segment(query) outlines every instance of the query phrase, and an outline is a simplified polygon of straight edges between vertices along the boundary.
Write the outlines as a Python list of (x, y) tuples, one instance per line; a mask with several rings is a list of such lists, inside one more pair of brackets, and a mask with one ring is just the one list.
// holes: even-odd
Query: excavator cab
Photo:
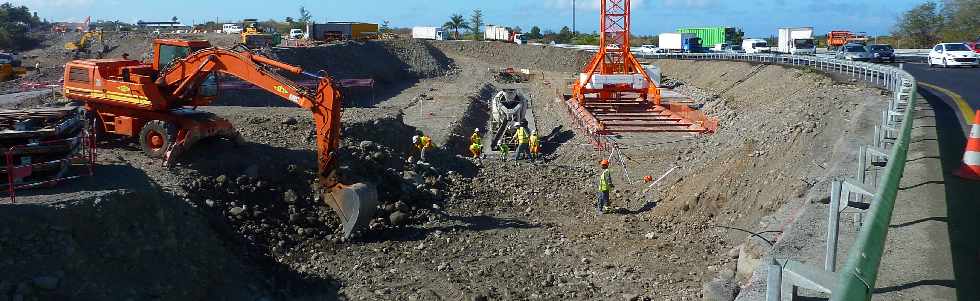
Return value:
[(158, 71), (169, 69), (171, 63), (186, 57), (191, 53), (211, 47), (211, 44), (205, 40), (189, 40), (167, 39), (156, 39), (154, 42), (154, 49), (153, 68)]

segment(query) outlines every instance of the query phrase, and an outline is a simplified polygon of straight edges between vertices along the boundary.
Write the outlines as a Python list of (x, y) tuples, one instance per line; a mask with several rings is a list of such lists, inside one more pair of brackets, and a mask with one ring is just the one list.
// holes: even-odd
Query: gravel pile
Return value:
[[(314, 146), (312, 118), (300, 110), (278, 109), (267, 117), (257, 117), (249, 111), (242, 114), (223, 114), (237, 124), (248, 143), (233, 152), (225, 149), (229, 145), (222, 143), (195, 146), (194, 152), (219, 152), (225, 154), (220, 160), (199, 160), (187, 162), (187, 171), (202, 171), (200, 176), (187, 178), (183, 185), (191, 202), (207, 210), (231, 227), (237, 235), (255, 254), (282, 258), (294, 247), (307, 244), (322, 247), (324, 243), (341, 243), (342, 237), (338, 216), (323, 202), (317, 190)], [(370, 226), (368, 237), (389, 227), (398, 227), (428, 219), (432, 205), (440, 200), (444, 186), (439, 169), (427, 164), (406, 163), (408, 146), (402, 139), (414, 135), (414, 129), (405, 125), (398, 111), (384, 113), (375, 109), (349, 109), (344, 117), (343, 142), (336, 154), (342, 183), (370, 182), (378, 186), (380, 209)]]

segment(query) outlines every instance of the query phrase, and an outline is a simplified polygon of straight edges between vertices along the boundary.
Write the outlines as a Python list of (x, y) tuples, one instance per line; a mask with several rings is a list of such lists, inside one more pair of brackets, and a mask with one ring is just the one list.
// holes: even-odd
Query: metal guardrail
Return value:
[[(905, 168), (913, 120), (911, 114), (916, 102), (917, 85), (914, 77), (900, 68), (863, 62), (847, 61), (824, 57), (772, 54), (740, 54), (714, 53), (696, 54), (683, 53), (679, 54), (637, 54), (638, 57), (654, 59), (706, 60), (740, 61), (787, 65), (810, 68), (847, 75), (859, 80), (885, 88), (893, 93), (880, 123), (875, 129), (874, 144), (859, 147), (858, 179), (837, 179), (831, 182), (831, 197), (828, 220), (827, 247), (823, 269), (791, 260), (774, 259), (769, 268), (767, 291), (767, 301), (792, 300), (800, 287), (820, 291), (831, 294), (831, 300), (870, 300), (875, 285), (899, 186)], [(851, 193), (871, 198), (867, 221), (863, 223), (854, 244), (848, 254), (843, 269), (836, 271), (836, 260), (839, 216), (842, 209), (857, 202), (850, 202)], [(865, 183), (865, 176), (869, 168), (881, 168), (884, 176), (877, 182)], [(789, 287), (793, 294), (786, 296), (784, 286)]]

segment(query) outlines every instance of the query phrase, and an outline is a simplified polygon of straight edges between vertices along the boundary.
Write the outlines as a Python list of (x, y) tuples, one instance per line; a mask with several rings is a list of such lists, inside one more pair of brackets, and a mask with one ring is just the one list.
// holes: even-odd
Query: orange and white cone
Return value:
[(962, 167), (957, 171), (954, 174), (965, 179), (980, 180), (980, 110), (978, 110), (967, 141)]

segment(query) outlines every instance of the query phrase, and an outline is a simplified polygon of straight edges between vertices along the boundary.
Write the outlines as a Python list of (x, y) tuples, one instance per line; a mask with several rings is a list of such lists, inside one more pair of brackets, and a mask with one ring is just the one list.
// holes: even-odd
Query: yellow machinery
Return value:
[(261, 28), (259, 26), (257, 19), (245, 19), (243, 22), (245, 26), (240, 35), (241, 37), (240, 43), (250, 49), (255, 49), (276, 46), (281, 42), (281, 35), (277, 33), (267, 33)]
[(26, 74), (26, 68), (20, 66), (20, 62), (17, 60), (16, 55), (10, 53), (6, 53), (0, 52), (0, 81), (5, 81), (20, 77)]
[(102, 30), (94, 30), (82, 33), (78, 41), (66, 43), (64, 47), (66, 51), (74, 57), (77, 57), (81, 54), (91, 55), (92, 44), (97, 41), (101, 48), (96, 51), (96, 55), (101, 58), (104, 53), (106, 52), (107, 48), (105, 44)]
[(5, 81), (13, 79), (17, 77), (23, 76), (26, 72), (26, 68), (22, 67), (15, 67), (11, 64), (0, 64), (0, 81)]

